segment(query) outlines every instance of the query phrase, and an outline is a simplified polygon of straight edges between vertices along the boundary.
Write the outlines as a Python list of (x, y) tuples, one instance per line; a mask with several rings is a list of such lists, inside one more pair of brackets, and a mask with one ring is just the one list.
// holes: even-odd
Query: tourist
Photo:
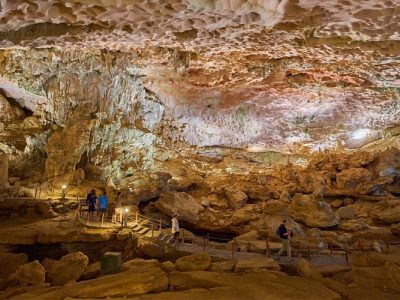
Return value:
[(94, 212), (96, 209), (96, 204), (97, 198), (96, 193), (94, 188), (87, 196), (86, 203), (87, 201), (88, 209), (88, 223), (89, 221), (89, 220), (93, 219)]
[(172, 223), (171, 233), (173, 234), (173, 238), (174, 244), (177, 242), (179, 235), (179, 223), (177, 217), (180, 215), (177, 213), (176, 212), (173, 216), (172, 221), (171, 219)]
[(114, 202), (114, 208), (113, 219), (113, 223), (120, 222), (122, 225), (122, 216), (123, 212), (122, 205), (122, 198), (121, 194), (122, 194), (120, 191), (117, 193), (117, 197)]
[(106, 194), (106, 192), (102, 192), (104, 193), (100, 196), (99, 197), (98, 201), (99, 203), (99, 210), (101, 217), (101, 226), (103, 226), (104, 221), (104, 217), (107, 211), (107, 204), (108, 200)]
[(286, 251), (289, 261), (291, 261), (291, 249), (289, 237), (293, 237), (293, 234), (291, 230), (289, 230), (286, 228), (287, 222), (286, 220), (283, 220), (281, 225), (279, 227), (278, 226), (277, 233), (280, 238), (282, 243), (282, 247), (279, 251), (276, 256), (276, 260), (277, 258), (279, 261), (280, 255), (281, 255)]

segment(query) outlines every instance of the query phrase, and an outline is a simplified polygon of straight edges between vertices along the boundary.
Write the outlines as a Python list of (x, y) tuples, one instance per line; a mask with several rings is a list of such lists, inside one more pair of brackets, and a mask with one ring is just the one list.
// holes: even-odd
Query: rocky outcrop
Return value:
[(88, 257), (81, 252), (76, 252), (62, 257), (59, 261), (55, 261), (49, 264), (47, 269), (48, 279), (52, 286), (56, 286), (65, 285), (66, 283), (80, 279), (87, 269), (89, 260)]
[(206, 253), (198, 253), (192, 255), (186, 256), (178, 259), (175, 264), (176, 268), (180, 271), (186, 272), (187, 271), (202, 271), (207, 270), (210, 268), (211, 264), (211, 260), (210, 256)]
[(301, 276), (307, 278), (309, 278), (315, 280), (322, 280), (323, 278), (320, 272), (311, 265), (310, 262), (304, 259), (299, 259), (301, 260), (298, 260), (296, 265), (297, 273)]
[(317, 227), (321, 228), (332, 227), (338, 225), (340, 218), (334, 213), (330, 207), (325, 201), (317, 199), (312, 195), (306, 195), (296, 194), (293, 198), (291, 203), (289, 207), (289, 214), (297, 221), (302, 222), (311, 227)]
[(9, 276), (8, 281), (13, 285), (25, 284), (30, 285), (43, 285), (45, 282), (45, 277), (46, 271), (44, 267), (39, 263), (36, 259), (35, 261), (22, 265), (17, 268), (16, 272)]
[(251, 258), (253, 259), (239, 260), (236, 264), (234, 270), (234, 272), (242, 272), (251, 271), (255, 269), (259, 269), (274, 270), (279, 271), (280, 267), (278, 263), (276, 262), (271, 258)]
[(246, 194), (234, 187), (225, 187), (225, 192), (228, 199), (228, 202), (230, 206), (234, 209), (239, 209), (243, 207), (246, 204), (248, 197)]
[(138, 251), (150, 258), (163, 258), (165, 254), (163, 247), (163, 246), (151, 240), (144, 238), (139, 238), (138, 243)]
[(400, 222), (400, 203), (396, 200), (392, 200), (394, 201), (382, 201), (378, 203), (377, 203), (373, 209), (370, 213), (371, 217), (377, 220), (382, 221), (388, 223), (393, 223)]
[(4, 253), (0, 253), (0, 279), (4, 279), (8, 277), (8, 276), (16, 271), (19, 266), (24, 265), (28, 263), (28, 256), (24, 253), (18, 254), (3, 252)]
[(158, 201), (156, 201), (155, 206), (160, 210), (169, 216), (173, 216), (177, 212), (179, 215), (178, 219), (188, 222), (192, 224), (196, 224), (199, 219), (199, 215), (204, 209), (200, 202), (188, 194), (183, 192), (178, 193), (174, 192), (169, 193), (162, 193)]
[(364, 182), (368, 181), (372, 179), (372, 175), (371, 174), (367, 169), (361, 168), (352, 168), (345, 170), (337, 174), (336, 177), (337, 186), (342, 189), (356, 190), (359, 185), (360, 184)]

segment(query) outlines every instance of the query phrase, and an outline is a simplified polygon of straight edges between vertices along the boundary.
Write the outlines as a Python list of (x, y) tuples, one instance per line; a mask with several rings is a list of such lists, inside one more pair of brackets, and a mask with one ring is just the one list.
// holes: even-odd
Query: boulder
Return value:
[(373, 178), (372, 177), (371, 173), (366, 169), (362, 168), (351, 168), (342, 171), (337, 174), (336, 173), (336, 178), (337, 186), (342, 189), (344, 189), (355, 190), (358, 186), (360, 184), (364, 182), (369, 181)]
[(300, 222), (304, 223), (310, 227), (314, 227), (323, 228), (332, 227), (338, 225), (340, 218), (333, 212), (331, 208), (326, 202), (322, 200), (318, 200), (314, 195), (304, 195), (297, 193), (293, 198), (288, 210), (293, 219)]
[(319, 271), (312, 266), (309, 261), (306, 260), (302, 258), (300, 259), (299, 259), (296, 265), (296, 267), (298, 275), (303, 277), (315, 280), (322, 280), (323, 278)]
[(236, 261), (234, 260), (226, 260), (228, 261), (214, 262), (211, 265), (210, 271), (215, 272), (233, 272), (236, 264)]
[(28, 256), (24, 253), (19, 254), (9, 253), (3, 252), (5, 253), (0, 253), (0, 279), (4, 279), (8, 277), (8, 276), (16, 271), (19, 266), (23, 265), (28, 263)]
[(232, 187), (225, 187), (225, 193), (228, 199), (228, 203), (230, 206), (231, 207), (236, 210), (242, 208), (247, 203), (248, 197), (245, 193), (241, 191), (236, 188)]
[(356, 267), (375, 267), (382, 266), (387, 262), (391, 262), (400, 266), (400, 257), (399, 255), (389, 254), (383, 254), (371, 252), (372, 253), (365, 254), (361, 254), (355, 253), (351, 255), (351, 261), (353, 266)]
[(206, 253), (197, 253), (192, 255), (191, 255), (180, 258), (176, 261), (175, 265), (178, 270), (183, 272), (190, 271), (202, 271), (207, 270), (210, 268), (211, 264), (211, 260), (210, 256)]
[(44, 267), (39, 263), (36, 259), (35, 261), (22, 265), (17, 268), (16, 272), (9, 276), (8, 281), (13, 285), (25, 284), (30, 285), (40, 285), (45, 283), (45, 279), (46, 271)]
[(373, 219), (381, 221), (387, 223), (395, 223), (400, 222), (400, 204), (398, 200), (390, 200), (388, 201), (381, 201), (375, 205), (375, 207), (371, 210), (370, 215)]
[(160, 267), (152, 263), (139, 265), (120, 273), (109, 275), (86, 281), (72, 282), (68, 285), (39, 290), (31, 291), (21, 296), (21, 299), (39, 299), (60, 300), (74, 298), (90, 299), (119, 298), (131, 298), (137, 295), (167, 291), (168, 287), (168, 276)]
[(60, 285), (64, 285), (68, 282), (73, 281), (77, 281), (86, 272), (89, 260), (87, 256), (81, 252), (76, 252), (64, 256), (59, 260), (50, 264), (50, 268), (48, 270), (48, 278), (51, 285), (55, 286)]
[(176, 267), (175, 269), (175, 264), (173, 262), (169, 261), (166, 261), (162, 263), (161, 262), (160, 266), (162, 269), (163, 270), (168, 273), (175, 271)]
[(188, 194), (183, 192), (170, 192), (161, 194), (159, 200), (155, 202), (155, 206), (161, 211), (170, 216), (172, 216), (176, 213), (180, 213), (178, 219), (188, 222), (192, 224), (196, 224), (199, 219), (199, 214), (204, 211), (205, 208), (194, 198)]
[(339, 225), (338, 229), (346, 231), (358, 231), (362, 230), (367, 229), (370, 227), (364, 220), (360, 219), (352, 219), (350, 220), (341, 220)]
[(158, 260), (154, 259), (133, 259), (123, 263), (121, 268), (123, 272), (124, 271), (132, 269), (142, 268), (153, 267), (160, 267), (160, 263)]
[(335, 200), (330, 202), (329, 204), (331, 207), (332, 208), (336, 209), (342, 206), (343, 205), (343, 201), (341, 199), (337, 199)]
[(278, 271), (280, 270), (280, 266), (279, 265), (274, 259), (265, 257), (266, 258), (253, 258), (244, 260), (240, 260), (236, 263), (235, 267), (234, 272), (241, 272), (250, 271), (254, 269), (261, 269), (274, 270)]
[(45, 201), (39, 201), (36, 205), (36, 211), (39, 216), (43, 218), (52, 218), (58, 215), (53, 211), (53, 210), (49, 202)]
[(396, 235), (400, 235), (400, 223), (396, 223), (398, 224), (392, 224), (391, 227), (391, 232)]
[(138, 251), (151, 258), (156, 258), (158, 259), (164, 257), (164, 252), (163, 247), (159, 244), (151, 240), (149, 240), (145, 238), (140, 238), (138, 241)]
[(340, 207), (336, 212), (337, 216), (341, 219), (354, 219), (355, 217), (355, 212), (353, 208), (349, 206), (345, 206), (347, 207)]
[(100, 276), (101, 266), (101, 262), (99, 261), (89, 265), (86, 271), (81, 278), (81, 280), (88, 280), (96, 278)]
[(345, 197), (343, 200), (343, 205), (346, 206), (350, 205), (354, 203), (354, 200), (353, 199), (349, 197)]
[(178, 291), (199, 288), (206, 288), (206, 289), (223, 286), (227, 284), (222, 276), (214, 272), (198, 271), (193, 271), (189, 272), (182, 272), (184, 273), (176, 272), (169, 274), (169, 283), (171, 287), (172, 287), (174, 291)]
[(346, 273), (346, 277), (352, 280), (356, 284), (361, 287), (374, 288), (381, 289), (385, 291), (396, 293), (400, 293), (400, 266), (392, 262), (385, 262), (384, 265), (379, 266), (375, 267), (353, 267), (351, 272)]

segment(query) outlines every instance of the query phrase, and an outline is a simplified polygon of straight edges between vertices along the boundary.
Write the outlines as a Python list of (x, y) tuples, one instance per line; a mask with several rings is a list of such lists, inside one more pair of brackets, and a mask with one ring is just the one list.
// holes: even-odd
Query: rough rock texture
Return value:
[(308, 261), (304, 259), (301, 259), (297, 262), (296, 267), (297, 271), (299, 275), (303, 277), (308, 278), (315, 280), (322, 280), (322, 276), (319, 271), (312, 266), (309, 261)]
[(81, 252), (74, 252), (76, 253), (69, 254), (63, 257), (58, 261), (56, 261), (48, 265), (49, 267), (47, 270), (49, 282), (54, 286), (64, 285), (69, 282), (78, 280), (86, 272), (89, 260), (88, 257)]
[(23, 253), (19, 254), (9, 253), (0, 253), (0, 278), (3, 279), (7, 278), (8, 276), (16, 271), (19, 266), (23, 265), (28, 263), (28, 257), (27, 255)]
[(306, 195), (296, 194), (293, 198), (289, 208), (290, 213), (296, 221), (304, 222), (307, 225), (311, 227), (330, 227), (334, 226), (338, 224), (340, 219), (332, 210), (328, 204), (321, 199), (319, 199), (313, 196)]
[(179, 219), (193, 224), (196, 224), (199, 219), (199, 213), (205, 209), (198, 201), (188, 194), (183, 192), (181, 193), (163, 193), (160, 198), (156, 203), (156, 207), (168, 215), (172, 217), (175, 213), (179, 213)]
[(210, 256), (206, 253), (198, 253), (192, 255), (186, 256), (178, 259), (175, 264), (176, 268), (180, 271), (202, 271), (207, 270), (210, 268), (211, 264), (211, 260)]
[(44, 267), (37, 260), (32, 262), (22, 265), (17, 268), (16, 272), (10, 275), (8, 279), (11, 283), (16, 285), (20, 284), (35, 285), (41, 285), (45, 283), (45, 279), (46, 271)]
[(275, 270), (279, 271), (280, 267), (278, 263), (276, 262), (271, 258), (254, 258), (252, 259), (240, 260), (236, 263), (234, 271), (237, 272), (241, 272), (248, 271), (259, 268), (260, 269)]

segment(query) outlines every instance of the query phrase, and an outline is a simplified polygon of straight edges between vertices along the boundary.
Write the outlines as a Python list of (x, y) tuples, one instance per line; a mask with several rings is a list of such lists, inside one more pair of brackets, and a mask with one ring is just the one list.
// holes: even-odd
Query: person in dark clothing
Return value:
[(285, 250), (290, 261), (291, 259), (291, 249), (289, 237), (293, 237), (293, 233), (291, 231), (286, 228), (287, 222), (286, 220), (283, 220), (282, 223), (277, 230), (277, 234), (278, 234), (280, 238), (282, 243), (282, 247), (279, 251), (276, 257), (278, 260), (280, 256), (281, 255), (285, 252)]
[(93, 189), (87, 196), (86, 203), (87, 201), (88, 209), (88, 221), (91, 219), (93, 219), (93, 216), (96, 209), (96, 204), (97, 198), (95, 190)]

